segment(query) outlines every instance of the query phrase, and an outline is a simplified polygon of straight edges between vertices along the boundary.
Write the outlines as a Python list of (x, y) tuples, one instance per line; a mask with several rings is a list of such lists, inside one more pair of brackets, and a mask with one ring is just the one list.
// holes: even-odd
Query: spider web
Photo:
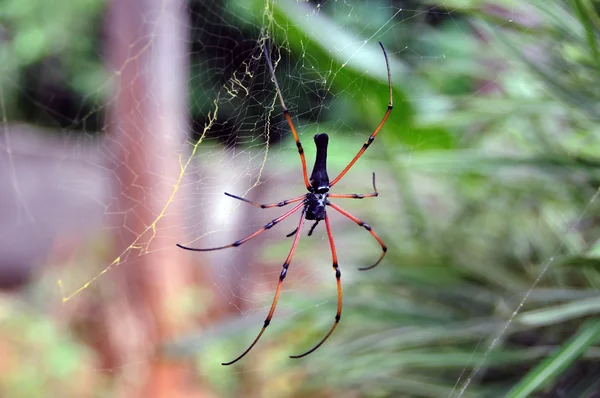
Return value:
[[(154, 243), (171, 234), (172, 224), (164, 221), (173, 215), (183, 221), (183, 245), (209, 247), (230, 243), (256, 230), (284, 211), (254, 209), (221, 194), (225, 191), (266, 204), (297, 196), (304, 192), (296, 149), (281, 111), (262, 52), (262, 42), (267, 43), (283, 95), (305, 148), (309, 169), (315, 156), (311, 136), (322, 131), (330, 135), (329, 173), (334, 175), (347, 163), (380, 120), (387, 106), (385, 65), (376, 41), (388, 46), (394, 83), (402, 86), (404, 97), (396, 98), (394, 114), (405, 114), (404, 108), (413, 108), (416, 122), (430, 127), (450, 114), (449, 100), (434, 93), (437, 88), (425, 78), (444, 84), (429, 71), (444, 65), (461, 67), (465, 54), (462, 48), (431, 46), (427, 38), (416, 38), (403, 27), (424, 25), (427, 18), (441, 18), (459, 28), (462, 22), (454, 1), (435, 6), (414, 1), (244, 2), (231, 1), (206, 5), (195, 1), (186, 7), (191, 21), (179, 22), (188, 33), (189, 84), (191, 92), (187, 107), (191, 121), (171, 129), (187, 138), (164, 153), (156, 152), (156, 159), (176, 158), (180, 169), (169, 195), (153, 197), (153, 191), (134, 201), (131, 209), (118, 209), (116, 195), (108, 189), (123, 163), (109, 110), (117, 95), (109, 89), (124, 69), (117, 67), (104, 75), (97, 65), (95, 80), (76, 79), (61, 73), (61, 66), (41, 68), (56, 73), (48, 79), (54, 85), (84, 92), (74, 112), (61, 113), (52, 100), (40, 100), (39, 92), (51, 92), (56, 86), (40, 87), (33, 93), (22, 83), (4, 79), (0, 88), (0, 106), (3, 124), (3, 164), (11, 196), (11, 220), (16, 228), (36, 228), (50, 235), (54, 229), (68, 230), (67, 239), (99, 254), (90, 267), (71, 267), (57, 271), (62, 301), (67, 304), (90, 292), (95, 285), (111, 285), (123, 266), (134, 266), (138, 257), (175, 248)], [(389, 240), (419, 232), (418, 222), (393, 220), (381, 209), (411, 206), (410, 201), (385, 163), (401, 164), (385, 147), (393, 145), (404, 149), (402, 167), (412, 167), (430, 180), (414, 189), (438, 204), (443, 190), (433, 185), (431, 164), (416, 151), (444, 146), (444, 134), (415, 133), (412, 137), (403, 137), (402, 116), (389, 122), (356, 168), (336, 187), (341, 192), (370, 192), (370, 172), (377, 169), (380, 196), (376, 205), (366, 201), (340, 205), (361, 216)], [(249, 327), (258, 330), (269, 308), (282, 261), (291, 243), (284, 235), (296, 228), (297, 215), (238, 249), (197, 255), (212, 268), (208, 276), (218, 295), (214, 299), (226, 303)], [(303, 237), (286, 282), (271, 329), (300, 320), (305, 313), (319, 311), (317, 326), (327, 325), (333, 317), (333, 273), (323, 263), (329, 264), (329, 248), (321, 227), (312, 238)], [(544, 257), (534, 279), (500, 328), (479, 341), (484, 355), (466, 366), (456, 385), (455, 396), (468, 396), (470, 386), (485, 366), (488, 355), (498, 346), (540, 280), (571, 238), (571, 228)], [(37, 179), (51, 181), (56, 187), (45, 196), (48, 203), (66, 198), (75, 203), (71, 209), (72, 219), (83, 219), (87, 229), (74, 221), (64, 221), (28, 198), (31, 188), (23, 158), (36, 153), (49, 152), (45, 171)], [(344, 229), (346, 220), (334, 220), (335, 238), (342, 265), (343, 283), (352, 286), (371, 276), (353, 271), (371, 257), (362, 250), (365, 231)], [(124, 226), (145, 208), (144, 200), (152, 201), (162, 199), (161, 209), (142, 230), (128, 230), (128, 243), (114, 257), (105, 247), (108, 234)], [(37, 122), (53, 132), (41, 134), (16, 123), (20, 118), (32, 120), (9, 107), (9, 99), (16, 95), (26, 98)], [(498, 30), (522, 16), (511, 2), (502, 12), (495, 9)], [(562, 226), (583, 220), (598, 198), (596, 193), (588, 195), (587, 206), (573, 214), (565, 212)], [(366, 97), (364, 115), (346, 114), (353, 100)], [(67, 260), (76, 266), (90, 260), (90, 255), (76, 250)], [(460, 31), (462, 45), (473, 45), (479, 34)], [(486, 86), (475, 90), (472, 100), (490, 87), (507, 83), (488, 79)], [(152, 44), (131, 52), (125, 63), (152, 49)], [(438, 209), (440, 218), (446, 218), (455, 210), (449, 205)], [(4, 232), (4, 246), (18, 248), (10, 233)], [(106, 61), (106, 55), (96, 50), (97, 59)], [(375, 258), (377, 245), (368, 246)], [(156, 21), (149, 17), (146, 22), (151, 27)], [(26, 244), (34, 248), (35, 237)], [(30, 137), (18, 142), (17, 135)], [(458, 120), (453, 127), (464, 127)]]

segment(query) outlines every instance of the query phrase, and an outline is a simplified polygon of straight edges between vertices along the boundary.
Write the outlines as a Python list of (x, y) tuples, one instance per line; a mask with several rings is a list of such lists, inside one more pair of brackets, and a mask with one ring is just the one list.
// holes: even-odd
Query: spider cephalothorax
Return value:
[(306, 213), (305, 218), (308, 220), (312, 220), (319, 221), (324, 220), (326, 215), (327, 193), (310, 193), (306, 195), (306, 200), (305, 204), (306, 208)]
[(283, 114), (292, 132), (301, 161), (304, 182), (308, 193), (291, 199), (269, 204), (260, 204), (241, 197), (226, 193), (226, 195), (263, 209), (275, 207), (282, 207), (292, 203), (300, 202), (287, 212), (271, 221), (254, 233), (229, 245), (204, 249), (192, 248), (177, 244), (183, 249), (195, 251), (214, 251), (239, 246), (273, 227), (297, 211), (302, 209), (298, 227), (289, 236), (294, 235), (294, 240), (290, 251), (283, 264), (273, 301), (270, 310), (261, 330), (249, 347), (235, 359), (222, 365), (230, 365), (236, 362), (246, 355), (258, 341), (270, 323), (275, 310), (283, 282), (300, 238), (305, 219), (315, 221), (308, 233), (309, 237), (319, 222), (324, 220), (332, 255), (332, 265), (335, 272), (337, 287), (337, 309), (334, 324), (324, 338), (312, 348), (303, 354), (291, 357), (296, 358), (303, 357), (311, 353), (321, 346), (333, 332), (341, 319), (342, 304), (341, 272), (339, 268), (335, 246), (326, 207), (332, 208), (368, 231), (377, 241), (381, 245), (382, 252), (378, 260), (373, 265), (358, 269), (367, 270), (379, 264), (385, 255), (387, 248), (383, 242), (375, 233), (370, 226), (328, 200), (332, 198), (339, 198), (360, 199), (378, 196), (373, 172), (373, 186), (374, 192), (366, 194), (330, 194), (329, 190), (342, 178), (372, 143), (391, 113), (393, 106), (391, 77), (388, 58), (383, 45), (379, 43), (383, 51), (387, 69), (389, 92), (389, 104), (383, 118), (377, 127), (354, 157), (335, 179), (330, 183), (326, 168), (328, 139), (327, 134), (318, 134), (313, 137), (317, 149), (314, 167), (309, 181), (307, 173), (306, 161), (303, 149), (278, 85), (266, 45), (263, 42), (263, 51), (283, 110)]

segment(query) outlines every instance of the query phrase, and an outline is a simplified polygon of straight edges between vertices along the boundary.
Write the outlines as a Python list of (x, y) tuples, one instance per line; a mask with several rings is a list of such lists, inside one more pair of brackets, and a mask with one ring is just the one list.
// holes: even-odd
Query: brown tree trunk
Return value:
[(187, 60), (187, 24), (183, 2), (175, 0), (114, 0), (110, 2), (107, 22), (109, 71), (114, 76), (112, 91), (108, 98), (110, 115), (108, 127), (109, 140), (113, 145), (110, 152), (115, 154), (114, 185), (114, 199), (116, 214), (115, 242), (117, 252), (124, 254), (112, 279), (116, 286), (115, 297), (108, 310), (108, 338), (112, 357), (119, 374), (118, 383), (119, 395), (129, 397), (198, 397), (209, 395), (191, 382), (192, 370), (191, 364), (166, 360), (157, 352), (159, 344), (178, 335), (189, 328), (190, 318), (178, 313), (180, 298), (191, 288), (192, 272), (189, 256), (174, 246), (182, 234), (180, 227), (184, 212), (175, 187), (180, 178), (179, 158), (186, 138)]

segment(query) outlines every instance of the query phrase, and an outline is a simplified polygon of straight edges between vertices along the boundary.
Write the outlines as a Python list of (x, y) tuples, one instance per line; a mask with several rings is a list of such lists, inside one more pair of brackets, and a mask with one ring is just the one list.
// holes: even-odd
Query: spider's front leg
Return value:
[(270, 310), (258, 335), (244, 352), (232, 361), (222, 363), (222, 365), (227, 366), (232, 364), (238, 361), (246, 355), (257, 343), (269, 325), (274, 315), (283, 282), (287, 274), (287, 271), (297, 247), (300, 237), (306, 211), (306, 208), (303, 208), (295, 237), (291, 249), (282, 266), (282, 270), (280, 274), (274, 298)]
[(359, 268), (359, 270), (363, 271), (372, 269), (380, 263), (384, 257), (387, 251), (387, 247), (381, 239), (372, 229), (370, 225), (364, 222), (338, 206), (329, 202), (326, 204), (339, 212), (346, 217), (350, 219), (360, 226), (366, 229), (377, 241), (381, 245), (382, 253), (380, 257), (373, 265), (366, 267)]
[(314, 346), (309, 350), (302, 354), (289, 357), (295, 359), (303, 357), (310, 354), (320, 347), (331, 335), (337, 326), (341, 318), (342, 308), (342, 297), (341, 276), (341, 272), (338, 265), (338, 261), (332, 232), (328, 216), (325, 214), (325, 223), (328, 237), (332, 254), (332, 265), (335, 272), (337, 287), (337, 310), (333, 326), (321, 341)]

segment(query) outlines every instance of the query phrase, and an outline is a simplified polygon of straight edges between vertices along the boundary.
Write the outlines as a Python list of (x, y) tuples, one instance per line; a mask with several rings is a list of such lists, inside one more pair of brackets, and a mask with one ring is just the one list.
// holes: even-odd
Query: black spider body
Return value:
[(316, 134), (314, 139), (317, 150), (314, 167), (310, 179), (310, 183), (309, 192), (306, 196), (305, 203), (305, 208), (306, 212), (305, 217), (308, 220), (320, 221), (325, 219), (326, 211), (327, 198), (330, 186), (329, 179), (326, 168), (327, 156), (328, 134)]
[(306, 212), (305, 219), (310, 220), (320, 221), (325, 219), (326, 213), (327, 193), (321, 194), (309, 193), (306, 198), (305, 204)]
[(310, 184), (309, 191), (316, 193), (326, 193), (330, 190), (330, 185), (326, 167), (327, 161), (328, 135), (323, 133), (315, 135), (314, 139), (316, 147), (316, 155), (315, 162), (310, 179)]

